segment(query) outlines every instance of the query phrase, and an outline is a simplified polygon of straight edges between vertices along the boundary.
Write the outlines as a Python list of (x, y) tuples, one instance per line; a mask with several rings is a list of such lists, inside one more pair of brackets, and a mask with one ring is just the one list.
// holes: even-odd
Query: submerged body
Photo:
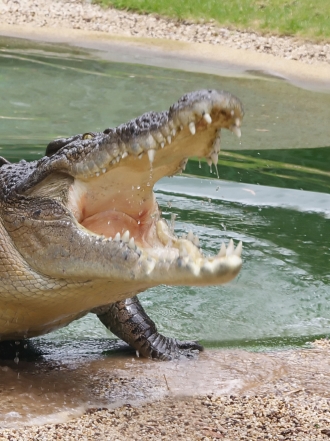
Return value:
[[(88, 133), (54, 141), (47, 148), (47, 156), (35, 162), (12, 164), (2, 159), (0, 174), (0, 340), (7, 340), (28, 338), (53, 331), (90, 312), (95, 312), (106, 326), (146, 356), (171, 358), (171, 353), (179, 347), (190, 350), (199, 347), (191, 342), (185, 343), (159, 336), (153, 323), (146, 315), (135, 295), (157, 284), (178, 285), (214, 285), (228, 282), (237, 275), (241, 266), (241, 243), (235, 250), (231, 241), (227, 249), (224, 245), (217, 256), (205, 257), (199, 248), (198, 239), (191, 232), (187, 237), (177, 238), (162, 218), (153, 191), (153, 186), (162, 176), (171, 176), (184, 168), (189, 157), (206, 157), (209, 162), (217, 164), (220, 147), (220, 128), (227, 128), (239, 135), (243, 110), (240, 101), (226, 92), (204, 90), (185, 95), (166, 112), (157, 113), (151, 112), (118, 127), (99, 133)], [(157, 350), (166, 345), (166, 350)]]

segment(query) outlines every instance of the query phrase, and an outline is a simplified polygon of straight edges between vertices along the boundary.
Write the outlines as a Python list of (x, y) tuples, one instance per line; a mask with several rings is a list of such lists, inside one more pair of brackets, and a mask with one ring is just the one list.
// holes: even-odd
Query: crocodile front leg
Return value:
[(99, 308), (94, 310), (103, 324), (112, 332), (135, 349), (137, 353), (145, 357), (154, 359), (167, 360), (184, 357), (194, 357), (198, 351), (202, 351), (204, 347), (193, 341), (181, 341), (174, 338), (169, 338), (158, 333), (155, 323), (148, 316), (136, 296), (134, 297), (119, 301), (110, 305), (105, 308)]

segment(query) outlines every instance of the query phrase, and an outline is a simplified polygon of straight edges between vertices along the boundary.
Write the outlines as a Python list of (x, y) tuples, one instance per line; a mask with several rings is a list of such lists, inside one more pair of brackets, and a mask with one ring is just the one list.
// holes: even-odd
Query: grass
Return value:
[(284, 35), (291, 35), (314, 40), (330, 40), (330, 0), (201, 0), (167, 0), (163, 1), (155, 0), (93, 0), (101, 5), (145, 13), (153, 13), (182, 20), (207, 21), (214, 20), (221, 25), (241, 29), (255, 30), (264, 33), (270, 33)]

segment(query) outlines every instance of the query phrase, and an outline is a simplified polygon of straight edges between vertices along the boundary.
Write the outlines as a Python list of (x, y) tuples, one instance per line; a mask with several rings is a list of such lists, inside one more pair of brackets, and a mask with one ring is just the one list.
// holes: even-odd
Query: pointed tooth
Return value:
[(200, 245), (199, 239), (198, 236), (194, 236), (193, 241), (194, 245), (197, 247), (201, 246)]
[(143, 155), (143, 153), (142, 153), (138, 155), (138, 159), (142, 159)]
[(189, 125), (189, 129), (191, 134), (194, 135), (195, 135), (196, 131), (195, 123), (194, 122), (190, 122)]
[(138, 350), (136, 350), (136, 355), (138, 359), (140, 355)]
[(171, 135), (167, 136), (167, 139), (166, 137), (168, 144), (171, 144), (172, 140), (171, 136), (169, 136)]
[(102, 171), (103, 174), (106, 173), (107, 169), (105, 168), (103, 168)]
[(128, 152), (126, 150), (122, 155), (122, 159), (126, 158), (128, 156)]
[(163, 147), (164, 149), (165, 144), (166, 143), (162, 142), (160, 144), (162, 149)]
[(191, 241), (192, 243), (193, 241), (194, 236), (192, 231), (189, 231), (187, 236), (187, 240)]
[(176, 129), (172, 129), (171, 133), (173, 137), (174, 136), (176, 135)]
[(148, 156), (150, 164), (152, 164), (154, 160), (156, 151), (153, 149), (149, 149), (148, 152)]
[(211, 159), (214, 165), (217, 165), (218, 163), (218, 154), (214, 152), (214, 153), (211, 154)]
[(180, 258), (184, 258), (188, 256), (189, 254), (187, 248), (184, 243), (180, 243), (179, 250), (179, 254)]
[(156, 260), (152, 258), (153, 259), (150, 259), (145, 262), (147, 267), (146, 270), (146, 274), (148, 275), (152, 272), (156, 265)]
[(231, 256), (234, 252), (234, 246), (233, 239), (230, 239), (227, 249), (226, 256)]
[(219, 153), (221, 148), (221, 140), (220, 136), (217, 136), (214, 141), (213, 146), (213, 150), (215, 153)]
[(119, 242), (121, 238), (121, 236), (119, 232), (117, 232), (114, 238), (114, 241)]
[(211, 114), (205, 113), (203, 116), (204, 120), (209, 124), (213, 123), (212, 122), (212, 119), (210, 115)]
[(241, 132), (240, 128), (235, 125), (233, 126), (232, 126), (230, 130), (239, 138), (241, 137)]
[(97, 171), (95, 174), (96, 177), (99, 177), (100, 175), (99, 171), (98, 173)]
[(131, 237), (128, 243), (128, 246), (129, 248), (134, 250), (135, 248), (135, 242), (134, 237)]
[(128, 243), (129, 242), (130, 234), (129, 230), (126, 230), (122, 237), (122, 241), (126, 243)]
[(226, 255), (226, 246), (224, 242), (223, 241), (220, 249), (220, 250), (218, 254), (218, 257), (225, 257)]
[(239, 257), (241, 256), (242, 252), (242, 241), (240, 241), (237, 246), (236, 249), (235, 249), (233, 254), (238, 256)]

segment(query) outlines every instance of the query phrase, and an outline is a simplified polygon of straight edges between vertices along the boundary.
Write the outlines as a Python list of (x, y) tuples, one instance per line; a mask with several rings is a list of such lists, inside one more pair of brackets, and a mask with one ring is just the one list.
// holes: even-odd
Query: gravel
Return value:
[(0, 23), (20, 25), (31, 25), (39, 27), (49, 27), (79, 29), (104, 32), (115, 35), (158, 38), (200, 43), (208, 43), (214, 45), (225, 45), (230, 47), (270, 54), (287, 59), (298, 60), (310, 64), (318, 63), (323, 64), (330, 64), (330, 43), (326, 42), (318, 44), (286, 36), (265, 36), (252, 32), (234, 30), (218, 26), (215, 22), (197, 23), (190, 21), (181, 21), (159, 17), (152, 14), (144, 15), (118, 10), (111, 8), (105, 9), (88, 1), (74, 0), (0, 0)]
[[(89, 440), (109, 440), (113, 441), (142, 440), (197, 440), (250, 441), (281, 440), (314, 441), (330, 439), (330, 383), (329, 368), (330, 345), (328, 340), (319, 340), (313, 344), (311, 349), (300, 349), (267, 353), (274, 359), (277, 375), (273, 375), (269, 372), (263, 382), (250, 383), (249, 389), (233, 394), (221, 394), (216, 390), (211, 394), (186, 397), (173, 396), (168, 389), (168, 396), (150, 402), (128, 403), (129, 397), (122, 397), (124, 401), (117, 407), (86, 407), (84, 415), (63, 423), (28, 426), (18, 425), (14, 428), (0, 430), (0, 441)], [(109, 378), (109, 371), (105, 370), (103, 374), (99, 370), (95, 382), (91, 376), (92, 393), (104, 399), (111, 392), (115, 378)], [(233, 369), (238, 364), (237, 379), (239, 370), (244, 377), (247, 371), (240, 366), (249, 360), (248, 352), (240, 351), (232, 361)], [(128, 388), (139, 389), (138, 378), (120, 378), (123, 389)], [(264, 355), (260, 354), (259, 363), (255, 364), (256, 371), (263, 370), (262, 362)], [(249, 377), (255, 375), (246, 364)], [(254, 354), (253, 358), (257, 362), (258, 354)], [(241, 363), (237, 357), (242, 357)]]
[(116, 409), (89, 408), (82, 417), (64, 424), (54, 424), (24, 429), (1, 430), (0, 440), (20, 441), (77, 440), (118, 440), (122, 441), (133, 440), (221, 440), (225, 441), (248, 440), (298, 440), (311, 441), (330, 439), (330, 400), (311, 395), (301, 391), (293, 396), (282, 397), (270, 394), (264, 396), (240, 397), (233, 396), (221, 397), (206, 396), (179, 400), (170, 398), (136, 407), (127, 404)]

